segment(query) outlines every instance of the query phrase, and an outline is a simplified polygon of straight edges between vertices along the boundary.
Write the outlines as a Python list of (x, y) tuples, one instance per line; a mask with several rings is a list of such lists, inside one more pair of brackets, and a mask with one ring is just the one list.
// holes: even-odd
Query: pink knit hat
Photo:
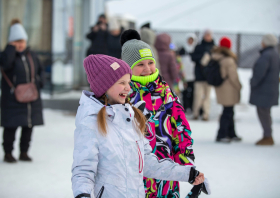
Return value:
[(83, 64), (87, 75), (87, 79), (90, 85), (91, 90), (92, 90), (97, 98), (101, 97), (102, 95), (106, 93), (107, 90), (117, 82), (120, 78), (126, 74), (130, 74), (130, 78), (132, 75), (132, 71), (128, 64), (125, 62), (119, 59), (110, 56), (99, 54), (95, 55), (90, 55), (84, 59), (84, 60)]

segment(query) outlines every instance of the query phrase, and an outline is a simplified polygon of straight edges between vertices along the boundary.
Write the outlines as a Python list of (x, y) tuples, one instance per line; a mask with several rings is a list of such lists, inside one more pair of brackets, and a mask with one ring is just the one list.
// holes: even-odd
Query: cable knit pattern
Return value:
[(132, 76), (132, 72), (128, 64), (125, 62), (119, 59), (110, 56), (98, 54), (99, 55), (90, 55), (86, 58), (84, 60), (84, 66), (87, 76), (88, 81), (90, 85), (91, 90), (94, 92), (97, 98), (101, 97), (109, 88), (117, 82), (120, 78), (126, 74), (130, 74), (130, 76)]

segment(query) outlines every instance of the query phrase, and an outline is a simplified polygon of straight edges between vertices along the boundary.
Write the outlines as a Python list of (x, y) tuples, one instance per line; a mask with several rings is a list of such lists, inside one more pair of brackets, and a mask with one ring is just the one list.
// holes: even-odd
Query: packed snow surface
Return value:
[[(205, 174), (211, 184), (212, 196), (201, 195), (201, 197), (226, 198), (247, 198), (251, 197), (258, 198), (276, 198), (280, 197), (280, 173), (279, 169), (280, 159), (280, 111), (279, 107), (272, 108), (273, 126), (273, 136), (276, 143), (274, 146), (257, 147), (253, 144), (262, 137), (262, 130), (258, 120), (255, 107), (248, 104), (249, 94), (249, 80), (252, 71), (239, 69), (239, 74), (243, 85), (242, 94), (242, 100), (241, 104), (236, 106), (235, 111), (236, 130), (238, 135), (242, 137), (243, 141), (239, 143), (223, 144), (219, 144), (214, 142), (218, 127), (218, 118), (221, 112), (221, 107), (216, 104), (214, 91), (212, 97), (211, 117), (209, 122), (188, 120), (193, 131), (192, 136), (194, 140), (194, 148), (197, 169)], [(32, 144), (29, 154), (35, 160), (31, 163), (25, 162), (19, 162), (15, 164), (7, 164), (0, 160), (0, 198), (47, 198), (51, 197), (68, 198), (73, 197), (71, 187), (71, 173), (73, 142), (73, 137), (75, 126), (75, 118), (73, 114), (54, 110), (44, 109), (45, 126), (35, 127)], [(191, 188), (190, 184), (181, 182), (181, 197), (184, 198)], [(14, 156), (18, 157), (19, 153), (18, 145), (20, 133), (18, 131), (15, 144)], [(2, 159), (4, 154), (1, 148), (0, 155)]]

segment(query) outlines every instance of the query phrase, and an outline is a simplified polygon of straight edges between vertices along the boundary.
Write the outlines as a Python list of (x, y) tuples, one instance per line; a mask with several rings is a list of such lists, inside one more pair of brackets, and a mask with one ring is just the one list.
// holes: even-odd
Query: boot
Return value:
[(274, 145), (274, 141), (272, 137), (265, 137), (263, 138), (256, 143), (256, 145)]
[(198, 116), (194, 116), (193, 119), (194, 120), (198, 120)]
[(204, 121), (208, 121), (209, 120), (208, 117), (203, 117), (202, 121), (203, 120)]
[(217, 137), (216, 142), (226, 143), (230, 143), (231, 141), (231, 139), (227, 137), (223, 138), (218, 138)]
[(4, 157), (4, 161), (10, 163), (16, 163), (17, 162), (15, 158), (13, 157), (11, 153), (6, 153)]
[(238, 142), (242, 141), (242, 138), (241, 138), (237, 136), (233, 136), (235, 137), (231, 137), (231, 141)]
[(28, 156), (26, 152), (24, 152), (20, 154), (19, 160), (24, 161), (32, 161), (32, 159)]

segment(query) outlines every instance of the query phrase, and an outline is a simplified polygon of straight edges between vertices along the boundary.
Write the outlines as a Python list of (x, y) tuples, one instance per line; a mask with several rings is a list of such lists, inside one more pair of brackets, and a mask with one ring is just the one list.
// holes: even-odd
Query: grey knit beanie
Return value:
[(11, 42), (19, 40), (23, 40), (27, 41), (28, 39), (27, 33), (26, 32), (24, 28), (21, 23), (15, 23), (17, 24), (13, 24), (10, 28), (9, 36), (8, 38), (8, 42)]
[(271, 47), (270, 46), (274, 47), (278, 44), (278, 40), (274, 35), (270, 34), (265, 34), (267, 35), (264, 35), (262, 40), (263, 44), (267, 47)]
[(126, 62), (131, 68), (132, 69), (135, 65), (143, 60), (150, 59), (154, 61), (156, 64), (154, 53), (150, 46), (146, 43), (140, 40), (140, 37), (138, 33), (134, 30), (128, 30), (123, 33), (123, 34), (121, 38), (122, 50), (122, 60)]

